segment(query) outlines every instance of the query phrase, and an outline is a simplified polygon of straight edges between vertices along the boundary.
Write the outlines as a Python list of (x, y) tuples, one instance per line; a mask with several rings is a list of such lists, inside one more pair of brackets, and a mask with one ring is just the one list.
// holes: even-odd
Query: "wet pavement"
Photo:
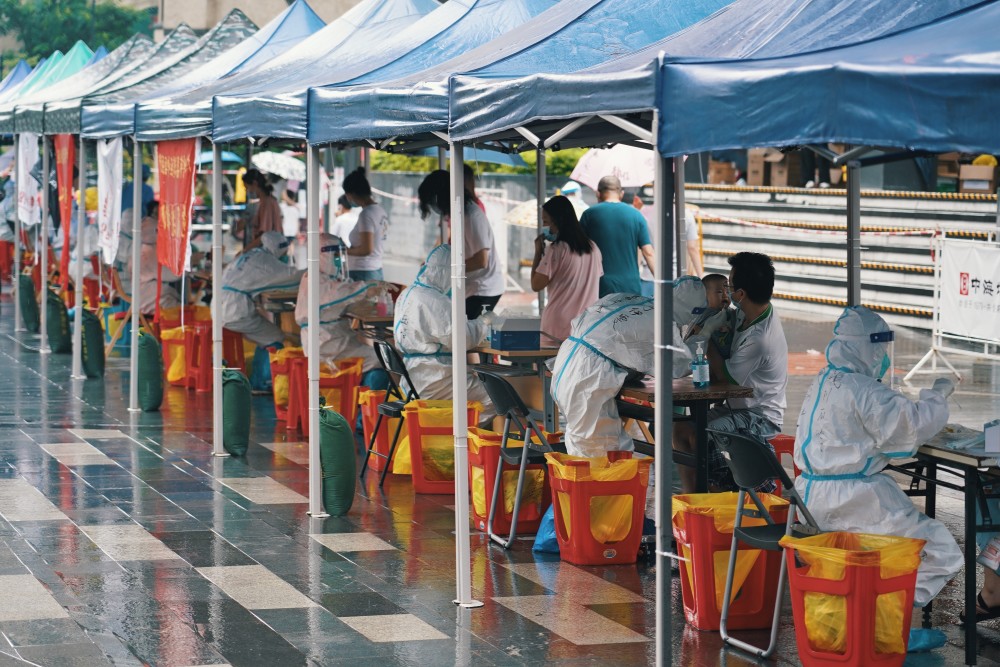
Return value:
[[(408, 477), (391, 476), (381, 491), (370, 474), (345, 518), (311, 519), (307, 514), (306, 446), (275, 419), (270, 397), (254, 397), (252, 443), (245, 458), (212, 458), (210, 404), (205, 395), (170, 387), (160, 413), (128, 413), (128, 359), (112, 357), (105, 380), (70, 381), (70, 356), (37, 354), (37, 337), (11, 332), (10, 301), (4, 300), (0, 332), (0, 665), (407, 665), (643, 665), (655, 662), (655, 569), (649, 564), (582, 568), (532, 554), (530, 540), (518, 541), (510, 551), (490, 546), (474, 532), (472, 574), (474, 596), (486, 606), (464, 611), (454, 606), (454, 517), (451, 497), (414, 495)], [(792, 372), (786, 430), (792, 432), (803, 392), (817, 370), (831, 323), (786, 317)], [(999, 408), (998, 365), (955, 359), (966, 378), (952, 400), (953, 421), (979, 427)], [(722, 651), (718, 634), (685, 628), (676, 575), (671, 601), (674, 665), (750, 665), (739, 653)], [(911, 665), (961, 665), (964, 647), (957, 623), (962, 576), (935, 603), (933, 620), (950, 638), (946, 648), (908, 660)], [(896, 368), (907, 369), (926, 351), (929, 335), (900, 331)], [(1000, 664), (1000, 623), (980, 624), (980, 665)], [(790, 608), (786, 604), (777, 664), (798, 665)], [(937, 512), (958, 536), (963, 519), (958, 496), (943, 494)], [(759, 632), (740, 635), (759, 642), (766, 638)]]

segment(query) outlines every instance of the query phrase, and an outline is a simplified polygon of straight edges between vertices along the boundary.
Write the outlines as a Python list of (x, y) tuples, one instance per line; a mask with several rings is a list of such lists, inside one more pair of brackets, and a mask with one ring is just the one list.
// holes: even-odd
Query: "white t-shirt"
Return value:
[(299, 231), (299, 211), (296, 205), (281, 201), (279, 204), (282, 216), (282, 232), (285, 237), (296, 237)]
[(351, 245), (349, 235), (354, 228), (358, 221), (360, 210), (355, 207), (336, 217), (331, 228), (330, 233), (341, 239), (348, 248)]
[(351, 248), (361, 244), (361, 232), (369, 232), (373, 234), (373, 248), (371, 254), (364, 256), (352, 256), (349, 260), (350, 270), (377, 270), (382, 268), (383, 249), (387, 236), (389, 222), (387, 214), (383, 207), (376, 203), (362, 208), (356, 224), (349, 234), (349, 244)]
[[(699, 239), (697, 219), (693, 210), (686, 207), (685, 222), (685, 236), (686, 242)], [(650, 238), (652, 239), (656, 223), (654, 219), (655, 208), (651, 203), (643, 207), (640, 211), (646, 219)], [(639, 261), (640, 279), (644, 281), (652, 281), (654, 278), (644, 260), (640, 256)], [(687, 247), (675, 249), (672, 261), (673, 276), (678, 278), (678, 255), (682, 254), (687, 257)]]
[[(767, 418), (779, 427), (783, 425), (783, 416), (786, 406), (786, 394), (788, 359), (787, 344), (780, 320), (772, 305), (744, 331), (737, 330), (734, 336), (731, 357), (725, 363), (726, 374), (731, 382), (753, 389), (753, 398), (729, 399), (730, 406), (735, 409), (759, 408)], [(744, 316), (741, 312), (738, 319), (741, 327)]]
[(495, 242), (491, 226), (484, 212), (473, 201), (467, 201), (464, 210), (464, 248), (466, 261), (482, 249), (489, 249), (486, 267), (466, 273), (467, 296), (501, 296), (505, 290), (505, 281), (499, 267)]

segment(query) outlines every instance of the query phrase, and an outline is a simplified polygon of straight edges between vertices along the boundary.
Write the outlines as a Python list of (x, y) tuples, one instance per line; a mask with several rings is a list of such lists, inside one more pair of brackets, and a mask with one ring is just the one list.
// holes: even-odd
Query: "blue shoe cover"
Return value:
[(911, 630), (909, 636), (908, 648), (907, 652), (912, 653), (927, 652), (942, 647), (946, 642), (946, 636), (942, 631), (934, 629), (917, 628)]

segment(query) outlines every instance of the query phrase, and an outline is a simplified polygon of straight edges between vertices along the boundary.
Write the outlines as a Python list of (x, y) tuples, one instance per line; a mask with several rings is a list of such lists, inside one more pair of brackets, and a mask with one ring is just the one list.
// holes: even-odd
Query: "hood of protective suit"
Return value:
[(692, 325), (701, 320), (708, 310), (706, 293), (704, 285), (700, 279), (693, 276), (685, 276), (673, 281), (673, 318), (676, 324), (680, 327)]
[(834, 327), (834, 336), (826, 350), (826, 356), (829, 366), (846, 372), (859, 373), (879, 380), (889, 368), (888, 345), (883, 342), (872, 342), (871, 334), (890, 332), (890, 328), (880, 316), (863, 306), (846, 308)]
[(288, 247), (288, 242), (281, 232), (274, 231), (270, 231), (264, 233), (261, 237), (261, 246), (275, 256), (281, 258), (287, 253)]
[(340, 243), (339, 239), (334, 235), (326, 233), (322, 233), (319, 237), (320, 251), (319, 266), (321, 274), (329, 276), (333, 276), (337, 274), (336, 259), (339, 253)]
[(451, 266), (451, 253), (449, 244), (442, 244), (433, 248), (417, 275), (414, 284), (427, 287), (444, 294), (448, 294), (450, 290)]

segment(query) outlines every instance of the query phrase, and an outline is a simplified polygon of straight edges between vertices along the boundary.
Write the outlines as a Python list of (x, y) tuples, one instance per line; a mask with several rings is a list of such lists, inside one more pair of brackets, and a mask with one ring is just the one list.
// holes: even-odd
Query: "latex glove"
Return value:
[(946, 399), (955, 391), (955, 385), (953, 381), (948, 378), (939, 378), (933, 382), (931, 389), (940, 394)]

